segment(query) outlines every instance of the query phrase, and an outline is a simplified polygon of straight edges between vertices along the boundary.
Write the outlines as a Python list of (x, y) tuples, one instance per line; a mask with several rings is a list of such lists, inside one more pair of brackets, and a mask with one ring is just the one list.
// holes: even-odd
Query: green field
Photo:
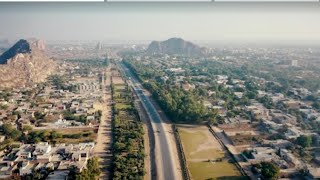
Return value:
[(132, 106), (130, 104), (126, 103), (117, 103), (116, 105), (116, 109), (121, 110), (126, 110), (124, 109), (132, 108)]
[(203, 180), (212, 178), (215, 179), (242, 179), (241, 174), (233, 163), (229, 163), (229, 158), (222, 149), (220, 144), (217, 141), (210, 133), (206, 126), (200, 126), (198, 127), (179, 127), (179, 132), (187, 160), (188, 168), (190, 172), (193, 179), (198, 180)]
[(125, 85), (121, 85), (117, 84), (118, 85), (114, 85), (115, 89), (116, 90), (120, 90), (121, 91), (125, 90), (126, 86)]

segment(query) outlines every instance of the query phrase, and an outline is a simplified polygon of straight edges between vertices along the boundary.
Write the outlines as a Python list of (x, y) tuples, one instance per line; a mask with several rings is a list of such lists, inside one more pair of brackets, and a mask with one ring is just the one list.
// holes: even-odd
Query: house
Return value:
[(87, 121), (94, 121), (95, 120), (95, 116), (90, 115), (88, 116), (87, 117)]
[(5, 140), (5, 136), (1, 135), (0, 136), (0, 143), (4, 141)]
[(297, 123), (297, 118), (294, 116), (289, 114), (285, 114), (280, 111), (276, 110), (271, 110), (270, 116), (271, 115), (273, 121), (277, 123), (284, 124), (290, 123), (288, 124), (296, 125)]
[(183, 90), (188, 91), (195, 88), (195, 85), (192, 85), (188, 83), (184, 83), (181, 85)]
[(313, 119), (318, 119), (320, 116), (320, 114), (313, 109), (299, 109), (299, 110), (302, 114), (304, 116), (309, 120), (315, 118)]
[(240, 85), (245, 83), (245, 81), (238, 79), (233, 79), (231, 80), (232, 84), (235, 84)]
[(309, 169), (308, 167), (308, 172), (309, 176), (313, 179), (320, 179), (320, 168), (316, 168), (310, 167)]
[(292, 90), (291, 91), (296, 95), (303, 97), (305, 97), (312, 94), (308, 89), (304, 88), (292, 88)]
[(212, 103), (211, 103), (208, 101), (203, 101), (203, 105), (209, 109), (212, 109), (213, 107)]
[(16, 152), (16, 157), (17, 155), (19, 159), (30, 159), (32, 158), (32, 154), (34, 150), (34, 147), (30, 145), (24, 144), (26, 145), (21, 145), (17, 153)]
[(84, 150), (77, 151), (72, 154), (72, 160), (75, 161), (87, 161), (89, 157), (89, 153), (88, 151), (84, 149)]
[(209, 90), (208, 92), (208, 96), (212, 96), (216, 95), (216, 92), (214, 91)]
[(250, 112), (253, 117), (257, 119), (267, 119), (269, 115), (269, 110), (264, 107), (261, 103), (254, 103), (250, 106), (245, 106), (245, 110)]
[(295, 139), (301, 135), (303, 135), (303, 134), (297, 127), (293, 126), (291, 128), (290, 126), (285, 134), (285, 137), (288, 139)]
[(285, 149), (280, 149), (280, 157), (283, 158), (283, 159), (294, 167), (298, 167), (302, 164), (301, 163), (298, 158), (295, 157), (289, 150)]
[(218, 100), (217, 105), (222, 106), (226, 103), (224, 100)]
[(228, 80), (228, 76), (224, 75), (216, 75), (216, 79), (219, 80)]
[(64, 104), (60, 104), (55, 107), (59, 110), (66, 110), (66, 106)]
[(39, 162), (43, 163), (47, 163), (51, 161), (52, 159), (52, 155), (50, 154), (39, 154), (36, 156), (36, 160)]
[(167, 70), (174, 73), (181, 73), (185, 71), (185, 70), (180, 67), (178, 68), (171, 68)]
[(290, 166), (285, 160), (276, 158), (271, 160), (273, 161), (272, 162), (277, 166), (282, 169), (286, 169), (290, 167)]
[(36, 143), (35, 150), (33, 153), (33, 155), (37, 158), (35, 159), (39, 162), (46, 163), (51, 161), (52, 155), (51, 148), (52, 150), (51, 144), (50, 146), (48, 142), (41, 142), (37, 144)]
[(272, 121), (268, 120), (263, 120), (262, 123), (268, 128), (266, 129), (273, 130), (278, 130), (284, 126), (282, 124), (278, 124)]
[(13, 173), (13, 170), (17, 168), (17, 163), (7, 162), (0, 162), (0, 179), (5, 179), (10, 178)]
[(276, 140), (263, 140), (263, 144), (268, 145), (276, 149), (280, 149), (289, 147), (289, 146), (293, 145), (290, 141), (282, 139), (278, 139)]
[(163, 76), (165, 77), (161, 77), (161, 81), (162, 79), (165, 83), (169, 78), (168, 76)]
[(49, 180), (60, 180), (67, 179), (69, 172), (69, 170), (57, 170), (55, 171), (50, 173), (46, 179)]
[(19, 169), (20, 176), (31, 174), (33, 172), (33, 168), (34, 164), (30, 163), (30, 161), (23, 161), (21, 167)]
[(274, 159), (279, 158), (276, 154), (276, 150), (270, 147), (256, 147), (252, 149), (251, 154), (253, 158), (253, 159), (249, 161), (257, 163), (264, 161), (269, 161), (269, 162), (273, 160)]
[(222, 75), (216, 75), (216, 83), (219, 84), (226, 84), (228, 81), (228, 76)]
[(53, 106), (53, 104), (45, 103), (43, 104), (39, 104), (38, 107), (49, 109), (51, 109)]
[(228, 84), (224, 86), (229, 89), (234, 89), (234, 85), (228, 85)]
[(79, 107), (80, 103), (77, 101), (72, 101), (72, 103), (70, 109), (77, 109), (75, 108)]
[(259, 90), (256, 92), (258, 92), (257, 95), (259, 97), (263, 97), (267, 95), (267, 92)]
[(45, 154), (50, 153), (51, 149), (51, 145), (47, 142), (41, 142), (37, 144), (36, 143), (36, 147), (35, 149), (36, 153), (43, 154)]
[(292, 109), (299, 109), (302, 104), (300, 101), (292, 100), (294, 99), (288, 99), (290, 100), (285, 100), (281, 102), (289, 108)]
[(275, 103), (276, 103), (280, 101), (285, 99), (283, 94), (281, 93), (277, 93), (273, 94), (269, 94), (269, 96), (274, 104)]
[(234, 92), (235, 96), (239, 99), (241, 99), (243, 96), (243, 92)]

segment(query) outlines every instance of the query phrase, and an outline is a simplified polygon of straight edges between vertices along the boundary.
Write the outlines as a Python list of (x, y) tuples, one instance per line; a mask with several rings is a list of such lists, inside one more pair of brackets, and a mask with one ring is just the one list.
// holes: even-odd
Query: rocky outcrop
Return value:
[(52, 60), (47, 57), (44, 52), (45, 46), (44, 42), (41, 40), (37, 40), (33, 39), (27, 40), (21, 39), (14, 45), (0, 56), (0, 88), (21, 87), (31, 86), (37, 83), (45, 81), (48, 75), (52, 74), (57, 67), (56, 63)]
[(206, 49), (204, 48), (202, 48), (190, 42), (184, 40), (180, 38), (171, 38), (165, 41), (154, 41), (149, 45), (147, 49), (147, 53), (152, 54), (163, 54), (176, 55), (195, 56), (201, 56), (206, 54)]

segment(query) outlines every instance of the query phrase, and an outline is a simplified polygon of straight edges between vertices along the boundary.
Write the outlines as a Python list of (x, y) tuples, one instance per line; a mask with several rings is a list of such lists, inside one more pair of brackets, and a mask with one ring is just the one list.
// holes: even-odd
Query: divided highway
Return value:
[(177, 171), (177, 167), (175, 167), (173, 160), (174, 158), (172, 152), (172, 148), (176, 148), (174, 144), (170, 143), (169, 138), (168, 132), (164, 126), (164, 123), (161, 118), (159, 114), (147, 95), (144, 93), (142, 85), (139, 82), (133, 75), (130, 70), (121, 63), (121, 67), (124, 71), (125, 75), (129, 80), (131, 85), (141, 101), (143, 106), (145, 109), (151, 121), (152, 126), (155, 134), (155, 151), (156, 157), (157, 175), (157, 179), (171, 180), (180, 179), (179, 174)]

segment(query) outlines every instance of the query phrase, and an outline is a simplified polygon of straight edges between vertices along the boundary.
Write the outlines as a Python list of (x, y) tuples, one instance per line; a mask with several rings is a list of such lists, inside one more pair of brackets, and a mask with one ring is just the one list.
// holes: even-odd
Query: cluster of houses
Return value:
[[(243, 118), (239, 116), (227, 118), (225, 115), (224, 107), (215, 105), (213, 106), (210, 102), (206, 101), (203, 104), (209, 108), (215, 108), (219, 110), (220, 114), (226, 118), (225, 123), (234, 124), (242, 124), (251, 123), (253, 119), (259, 120), (269, 134), (273, 134), (282, 133), (284, 139), (270, 140), (265, 140), (259, 145), (256, 144), (247, 148), (246, 151), (250, 153), (250, 158), (243, 156), (250, 164), (256, 164), (265, 161), (273, 162), (275, 164), (280, 168), (282, 174), (291, 175), (298, 172), (302, 169), (307, 170), (309, 177), (315, 178), (320, 176), (320, 170), (319, 166), (312, 166), (295, 155), (289, 147), (295, 146), (291, 143), (300, 136), (304, 135), (307, 136), (311, 136), (316, 139), (320, 138), (318, 134), (310, 130), (303, 130), (298, 124), (297, 117), (285, 111), (278, 109), (268, 109), (263, 104), (258, 102), (255, 100), (250, 100), (250, 105), (236, 108), (244, 112), (249, 112), (251, 119)], [(305, 121), (320, 121), (320, 113), (301, 99), (303, 99), (312, 93), (303, 87), (298, 89), (294, 88), (292, 90), (294, 96), (286, 96), (280, 93), (272, 93), (259, 90), (257, 95), (259, 98), (266, 96), (271, 100), (273, 104), (281, 104), (288, 109), (295, 109), (301, 113)], [(244, 82), (236, 79), (235, 80), (231, 79), (233, 85), (228, 85), (228, 76), (217, 76), (216, 81), (217, 83), (225, 85), (226, 88), (236, 89), (235, 86), (243, 88)], [(244, 92), (233, 91), (235, 96), (240, 100), (243, 96)], [(231, 132), (225, 132), (225, 136), (234, 136), (235, 134)], [(242, 135), (248, 135), (249, 131), (243, 131)], [(317, 159), (316, 155), (313, 159)]]
[[(46, 86), (37, 93), (26, 94), (25, 90), (34, 91), (34, 89), (26, 89), (22, 90), (18, 89), (11, 91), (9, 96), (4, 99), (0, 99), (0, 120), (1, 123), (10, 123), (18, 128), (27, 125), (33, 127), (33, 129), (46, 129), (65, 128), (77, 126), (84, 126), (91, 125), (98, 120), (94, 115), (96, 111), (93, 104), (102, 97), (101, 89), (97, 82), (92, 80), (91, 83), (89, 80), (78, 82), (75, 80), (70, 82), (70, 84), (77, 84), (80, 91), (72, 92), (68, 90), (58, 89), (50, 85)], [(69, 111), (75, 116), (85, 116), (87, 123), (82, 122), (70, 119), (66, 119), (63, 115), (65, 111)]]
[[(54, 83), (47, 83), (33, 87), (28, 88), (14, 89), (9, 92), (4, 90), (0, 92), (0, 146), (2, 150), (0, 152), (0, 179), (6, 179), (12, 177), (21, 177), (32, 174), (36, 172), (41, 174), (50, 179), (65, 179), (69, 172), (71, 167), (80, 172), (86, 167), (88, 159), (93, 155), (94, 142), (85, 143), (57, 144), (52, 145), (47, 142), (42, 142), (35, 144), (16, 143), (10, 144), (6, 143), (7, 136), (4, 132), (2, 126), (9, 123), (13, 128), (28, 134), (32, 131), (62, 129), (66, 128), (68, 132), (72, 133), (73, 127), (76, 131), (82, 128), (86, 129), (94, 128), (99, 124), (101, 113), (99, 114), (94, 104), (102, 99), (101, 81), (97, 76), (93, 75), (89, 77), (74, 75), (68, 83), (63, 87), (59, 88), (54, 86)], [(27, 126), (32, 128), (26, 131), (22, 130)], [(3, 147), (4, 140), (7, 145)], [(76, 87), (71, 89), (64, 87)]]
[[(297, 117), (284, 110), (278, 109), (277, 106), (273, 109), (267, 108), (264, 104), (250, 98), (250, 105), (237, 106), (235, 108), (250, 115), (248, 119), (240, 116), (230, 117), (227, 116), (227, 110), (225, 106), (225, 101), (216, 97), (214, 102), (207, 100), (203, 101), (203, 105), (210, 109), (217, 109), (220, 116), (225, 117), (224, 122), (231, 125), (234, 124), (251, 124), (253, 120), (260, 122), (263, 127), (271, 134), (276, 134), (281, 133), (283, 139), (271, 140), (263, 139), (263, 144), (250, 146), (246, 149), (250, 154), (250, 158), (245, 157), (249, 163), (255, 164), (264, 161), (272, 162), (281, 168), (281, 174), (291, 175), (298, 172), (302, 169), (307, 169), (310, 177), (320, 177), (320, 162), (318, 166), (312, 166), (295, 155), (288, 147), (294, 146), (292, 142), (300, 136), (302, 135), (315, 137), (316, 139), (320, 139), (320, 136), (316, 133), (309, 130), (302, 129), (299, 125), (299, 121)], [(301, 113), (304, 121), (320, 121), (320, 113), (316, 110), (308, 103), (303, 100), (308, 96), (312, 94), (308, 89), (302, 88), (292, 88), (288, 93), (290, 96), (285, 95), (281, 93), (272, 92), (268, 92), (261, 90), (257, 90), (257, 97), (261, 98), (266, 96), (274, 105), (280, 104), (287, 109), (294, 109)], [(245, 81), (238, 79), (232, 79), (225, 75), (216, 75), (214, 81), (218, 84), (223, 86), (231, 90), (236, 98), (242, 99), (246, 91)], [(199, 85), (196, 81), (188, 82), (185, 81), (186, 77), (181, 75), (184, 69), (178, 68), (170, 68), (169, 71), (176, 74), (175, 78), (175, 82), (181, 85), (181, 88), (187, 91), (194, 89)], [(264, 85), (268, 82), (261, 78), (256, 77), (252, 77), (259, 86)], [(214, 96), (217, 92), (209, 90), (207, 93), (209, 97)], [(256, 132), (244, 131), (242, 135), (251, 135)], [(231, 132), (225, 132), (226, 136), (230, 135), (234, 137), (235, 133)], [(188, 77), (194, 79), (200, 79), (203, 77), (197, 76), (195, 77)], [(162, 80), (166, 80), (169, 78), (165, 78)], [(278, 82), (271, 82), (276, 84)], [(241, 133), (237, 131), (236, 134)]]
[(64, 144), (58, 144), (52, 145), (47, 142), (41, 142), (37, 144), (18, 144), (18, 147), (14, 147), (9, 150), (2, 152), (2, 156), (0, 160), (0, 178), (4, 179), (12, 177), (15, 173), (19, 176), (25, 176), (31, 174), (35, 172), (46, 173), (50, 173), (47, 179), (60, 179), (61, 174), (67, 175), (69, 172), (71, 167), (74, 167), (80, 173), (86, 166), (88, 160), (93, 154), (94, 143)]

